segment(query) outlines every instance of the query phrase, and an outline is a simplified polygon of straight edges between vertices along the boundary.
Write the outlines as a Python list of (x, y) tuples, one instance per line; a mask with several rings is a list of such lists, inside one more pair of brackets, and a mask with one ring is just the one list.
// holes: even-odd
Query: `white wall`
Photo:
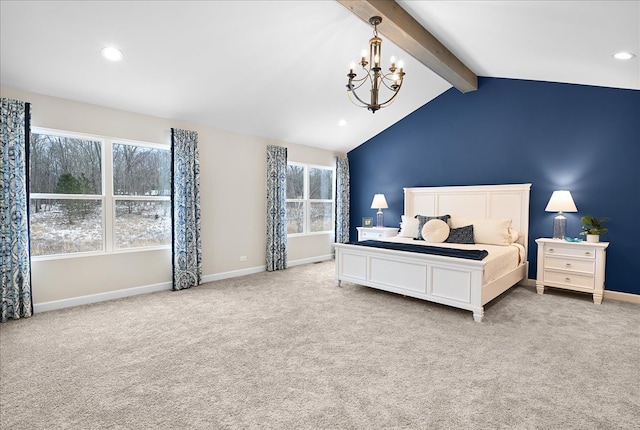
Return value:
[[(270, 139), (210, 128), (199, 125), (133, 113), (36, 94), (10, 88), (1, 88), (1, 96), (31, 102), (31, 122), (33, 126), (149, 142), (170, 143), (170, 131), (172, 127), (197, 131), (199, 135), (201, 186), (203, 276), (205, 281), (263, 270), (265, 265), (266, 145), (273, 144), (287, 147), (289, 161), (334, 166), (334, 158), (338, 153)], [(84, 302), (159, 289), (169, 288), (171, 280), (171, 259), (169, 250), (153, 250), (102, 255), (32, 261), (33, 300), (36, 311), (83, 302), (82, 296), (90, 296)], [(321, 235), (290, 238), (288, 242), (288, 258), (290, 263), (320, 260), (332, 254), (333, 235)], [(246, 256), (246, 261), (240, 261), (240, 256)]]

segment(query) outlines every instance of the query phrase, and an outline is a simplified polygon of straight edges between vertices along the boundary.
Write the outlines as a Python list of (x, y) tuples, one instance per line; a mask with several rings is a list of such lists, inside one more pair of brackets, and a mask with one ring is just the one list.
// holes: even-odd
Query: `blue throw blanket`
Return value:
[(482, 260), (489, 255), (487, 250), (473, 250), (446, 248), (442, 247), (410, 244), (379, 241), (371, 240), (356, 242), (349, 242), (349, 244), (379, 248), (403, 251), (437, 255), (474, 260)]

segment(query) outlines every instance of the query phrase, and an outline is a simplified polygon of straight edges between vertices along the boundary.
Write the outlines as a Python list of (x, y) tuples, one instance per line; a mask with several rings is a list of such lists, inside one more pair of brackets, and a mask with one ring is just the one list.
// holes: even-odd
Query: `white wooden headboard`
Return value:
[(421, 215), (432, 216), (449, 214), (459, 216), (483, 218), (511, 218), (513, 227), (519, 232), (519, 243), (528, 249), (529, 209), (530, 184), (509, 184), (507, 185), (489, 185), (405, 188), (404, 214), (410, 216)]

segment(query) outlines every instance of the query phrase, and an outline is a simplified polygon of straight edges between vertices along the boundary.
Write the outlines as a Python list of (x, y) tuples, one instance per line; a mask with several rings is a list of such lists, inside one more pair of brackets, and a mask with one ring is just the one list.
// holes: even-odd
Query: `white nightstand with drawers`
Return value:
[(399, 230), (398, 228), (386, 227), (356, 227), (358, 234), (358, 241), (371, 240), (378, 240), (385, 237), (392, 237), (397, 235)]
[(540, 238), (535, 240), (538, 246), (537, 261), (537, 272), (536, 287), (538, 294), (543, 294), (546, 286), (583, 292), (593, 294), (593, 300), (595, 304), (601, 304), (603, 296), (605, 272), (606, 250), (609, 244), (608, 242), (571, 242), (555, 239)]

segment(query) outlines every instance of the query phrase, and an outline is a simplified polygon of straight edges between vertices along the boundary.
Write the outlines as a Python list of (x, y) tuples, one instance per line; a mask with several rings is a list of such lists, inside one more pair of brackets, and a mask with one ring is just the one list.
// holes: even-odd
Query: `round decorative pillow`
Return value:
[(423, 237), (426, 242), (437, 243), (442, 243), (449, 237), (450, 229), (447, 223), (439, 219), (432, 219), (427, 222), (423, 227), (422, 232)]

